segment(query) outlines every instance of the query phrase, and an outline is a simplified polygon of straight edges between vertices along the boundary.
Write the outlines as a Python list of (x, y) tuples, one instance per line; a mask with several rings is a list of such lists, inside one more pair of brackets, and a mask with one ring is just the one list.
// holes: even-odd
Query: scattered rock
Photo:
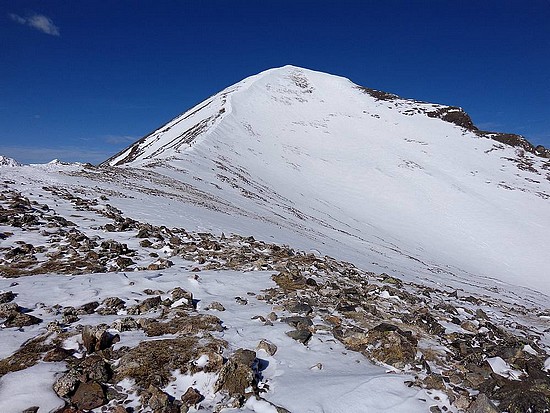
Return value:
[(135, 330), (139, 329), (139, 325), (135, 319), (131, 317), (124, 317), (126, 318), (119, 319), (114, 321), (111, 326), (112, 328), (117, 330), (120, 332)]
[[(127, 378), (133, 379), (141, 387), (146, 388), (152, 385), (162, 387), (168, 384), (172, 376), (172, 372), (179, 369), (182, 374), (186, 373), (200, 356), (206, 352), (211, 352), (219, 355), (226, 343), (220, 340), (205, 337), (201, 339), (192, 336), (151, 341), (142, 341), (135, 347), (128, 350), (124, 353), (115, 369), (115, 382)], [(206, 372), (215, 371), (216, 363), (208, 363), (202, 370)]]
[(147, 270), (160, 270), (168, 268), (174, 265), (172, 261), (167, 259), (159, 258), (159, 259), (152, 263), (147, 266)]
[(75, 350), (68, 350), (58, 346), (55, 347), (55, 348), (46, 353), (46, 354), (43, 359), (46, 362), (59, 362), (65, 360), (73, 355), (74, 351)]
[(63, 398), (68, 396), (74, 392), (79, 384), (80, 383), (81, 375), (78, 371), (72, 369), (57, 379), (53, 385), (53, 389), (57, 395)]
[(90, 302), (83, 305), (78, 308), (77, 313), (80, 314), (90, 314), (94, 313), (95, 309), (99, 306), (99, 303), (94, 301), (95, 302)]
[(418, 344), (410, 332), (406, 332), (391, 324), (386, 323), (382, 323), (367, 332), (366, 341), (367, 346), (364, 351), (372, 357), (380, 362), (388, 364), (398, 368), (403, 368), (408, 364), (413, 363), (416, 357), (417, 350), (416, 345)]
[(4, 326), (8, 328), (13, 327), (19, 327), (17, 328), (38, 324), (43, 321), (39, 318), (29, 314), (16, 312), (12, 312), (7, 318), (4, 322)]
[(170, 412), (171, 403), (171, 399), (169, 395), (161, 390), (154, 386), (150, 385), (148, 388), (146, 393), (143, 398), (148, 398), (148, 404), (151, 409), (155, 412), (166, 413)]
[(299, 316), (293, 316), (289, 317), (286, 317), (281, 319), (281, 321), (286, 323), (290, 325), (291, 327), (295, 327), (301, 329), (306, 329), (311, 326), (313, 325), (313, 323), (311, 319), (307, 317)]
[(154, 297), (150, 297), (144, 300), (137, 305), (140, 314), (157, 308), (161, 303), (161, 298), (160, 296), (156, 296)]
[(12, 302), (7, 302), (5, 303), (0, 304), (0, 316), (1, 318), (5, 318), (9, 317), (12, 313), (20, 312), (20, 308), (16, 303)]

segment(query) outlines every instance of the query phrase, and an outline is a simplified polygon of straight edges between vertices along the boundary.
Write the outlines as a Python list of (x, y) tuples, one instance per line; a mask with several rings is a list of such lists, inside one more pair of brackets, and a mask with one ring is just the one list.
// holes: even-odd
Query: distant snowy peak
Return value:
[(0, 167), (17, 167), (22, 165), (14, 159), (0, 155)]
[[(468, 114), (458, 107), (424, 102), (412, 99), (405, 99), (393, 94), (356, 85), (346, 78), (293, 66), (284, 66), (280, 68), (270, 69), (245, 79), (207, 99), (136, 142), (107, 160), (101, 165), (117, 166), (125, 164), (136, 166), (152, 165), (159, 160), (178, 159), (198, 141), (213, 133), (221, 124), (239, 124), (251, 130), (260, 122), (265, 122), (266, 117), (277, 116), (277, 127), (279, 132), (290, 129), (298, 122), (314, 123), (321, 113), (342, 118), (350, 117), (357, 118), (359, 108), (365, 119), (365, 129), (372, 127), (372, 119), (367, 116), (377, 118), (380, 124), (392, 125), (403, 124), (406, 117), (421, 116), (443, 120), (453, 127), (457, 126), (478, 136), (495, 140), (508, 145), (517, 146), (538, 156), (550, 157), (550, 151), (541, 146), (535, 147), (521, 136), (517, 135), (480, 131), (473, 123)], [(233, 132), (235, 127), (225, 127), (221, 133)], [(226, 120), (232, 116), (233, 122)]]

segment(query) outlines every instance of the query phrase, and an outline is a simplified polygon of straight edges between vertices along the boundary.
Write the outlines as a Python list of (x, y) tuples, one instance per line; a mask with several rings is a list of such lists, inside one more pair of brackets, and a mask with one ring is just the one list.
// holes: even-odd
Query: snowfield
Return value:
[[(34, 405), (42, 412), (55, 412), (71, 403), (84, 410), (105, 411), (99, 406), (149, 412), (185, 411), (258, 412), (456, 412), (500, 406), (523, 406), (524, 400), (511, 391), (519, 380), (525, 382), (525, 399), (550, 396), (549, 355), (550, 337), (550, 275), (547, 250), (550, 240), (550, 160), (498, 142), (466, 125), (461, 109), (404, 99), (359, 87), (347, 79), (287, 65), (252, 76), (216, 94), (98, 166), (54, 162), (42, 165), (20, 165), (8, 158), (0, 157), (0, 323), (0, 412), (20, 412)], [(176, 367), (167, 362), (156, 372), (141, 372), (123, 364), (142, 345), (181, 344), (184, 339), (195, 352)], [(253, 375), (242, 390), (231, 388), (230, 367)], [(109, 365), (99, 378), (81, 367), (88, 360)], [(263, 340), (276, 346), (273, 354), (258, 346)], [(256, 351), (249, 366), (241, 349)], [(90, 325), (97, 336), (91, 346), (86, 335)]]

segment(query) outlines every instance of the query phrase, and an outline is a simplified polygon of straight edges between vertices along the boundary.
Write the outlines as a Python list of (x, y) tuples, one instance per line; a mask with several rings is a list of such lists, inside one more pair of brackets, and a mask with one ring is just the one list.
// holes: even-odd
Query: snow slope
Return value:
[[(396, 98), (379, 100), (347, 79), (296, 67), (286, 66), (250, 77), (208, 99), (106, 162), (110, 165), (145, 169), (193, 187), (223, 202), (229, 208), (224, 215), (238, 211), (238, 222), (231, 218), (201, 214), (200, 226), (213, 231), (243, 230), (263, 239), (273, 236), (275, 240), (347, 259), (368, 268), (431, 279), (493, 280), (549, 294), (550, 286), (545, 247), (550, 241), (550, 199), (549, 161), (519, 149), (504, 145), (434, 116), (437, 112), (458, 113), (461, 109)], [(197, 226), (197, 214), (179, 216), (168, 207), (164, 218), (172, 224)], [(143, 205), (143, 214), (153, 214)]]

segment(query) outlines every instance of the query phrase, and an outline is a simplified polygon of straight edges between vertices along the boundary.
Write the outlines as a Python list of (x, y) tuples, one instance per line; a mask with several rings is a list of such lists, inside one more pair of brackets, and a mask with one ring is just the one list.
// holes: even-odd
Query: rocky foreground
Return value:
[[(224, 332), (234, 321), (225, 317), (227, 304), (191, 293), (189, 286), (218, 272), (259, 272), (271, 280), (269, 288), (230, 297), (233, 305), (241, 306), (245, 315), (259, 301), (263, 312), (251, 313), (257, 325), (266, 331), (279, 331), (311, 351), (314, 339), (343, 347), (360, 362), (371, 362), (384, 367), (389, 374), (402, 375), (404, 385), (424, 390), (431, 398), (426, 405), (427, 411), (496, 412), (550, 412), (550, 370), (548, 342), (550, 310), (500, 301), (489, 295), (411, 284), (387, 274), (371, 274), (344, 262), (237, 235), (192, 233), (180, 228), (159, 227), (134, 220), (108, 204), (108, 196), (91, 200), (50, 184), (41, 190), (60, 200), (59, 206), (40, 201), (40, 194), (23, 196), (15, 182), (5, 181), (0, 196), (0, 273), (3, 278), (0, 299), (1, 332), (20, 343), (0, 361), (0, 379), (5, 384), (15, 373), (49, 363), (64, 363), (50, 384), (52, 389), (65, 403), (56, 412), (107, 411), (121, 413), (131, 411), (149, 412), (228, 411), (245, 408), (255, 411), (292, 412), (292, 403), (270, 402), (270, 383), (266, 376), (266, 360), (281, 352), (274, 340), (260, 339), (253, 346), (241, 347), (225, 339)], [(23, 282), (41, 274), (63, 274), (74, 277), (98, 273), (105, 277), (127, 277), (142, 273), (155, 287), (154, 278), (183, 261), (181, 285), (166, 288), (159, 282), (156, 288), (132, 290), (133, 280), (126, 284), (132, 295), (120, 296), (114, 290), (106, 297), (73, 306), (39, 303), (32, 308), (21, 304), (18, 288)], [(171, 394), (168, 387), (184, 377), (193, 378), (184, 392)], [(26, 389), (29, 399), (27, 412), (44, 411), (32, 405), (32, 389)], [(322, 359), (311, 370), (324, 369)]]

